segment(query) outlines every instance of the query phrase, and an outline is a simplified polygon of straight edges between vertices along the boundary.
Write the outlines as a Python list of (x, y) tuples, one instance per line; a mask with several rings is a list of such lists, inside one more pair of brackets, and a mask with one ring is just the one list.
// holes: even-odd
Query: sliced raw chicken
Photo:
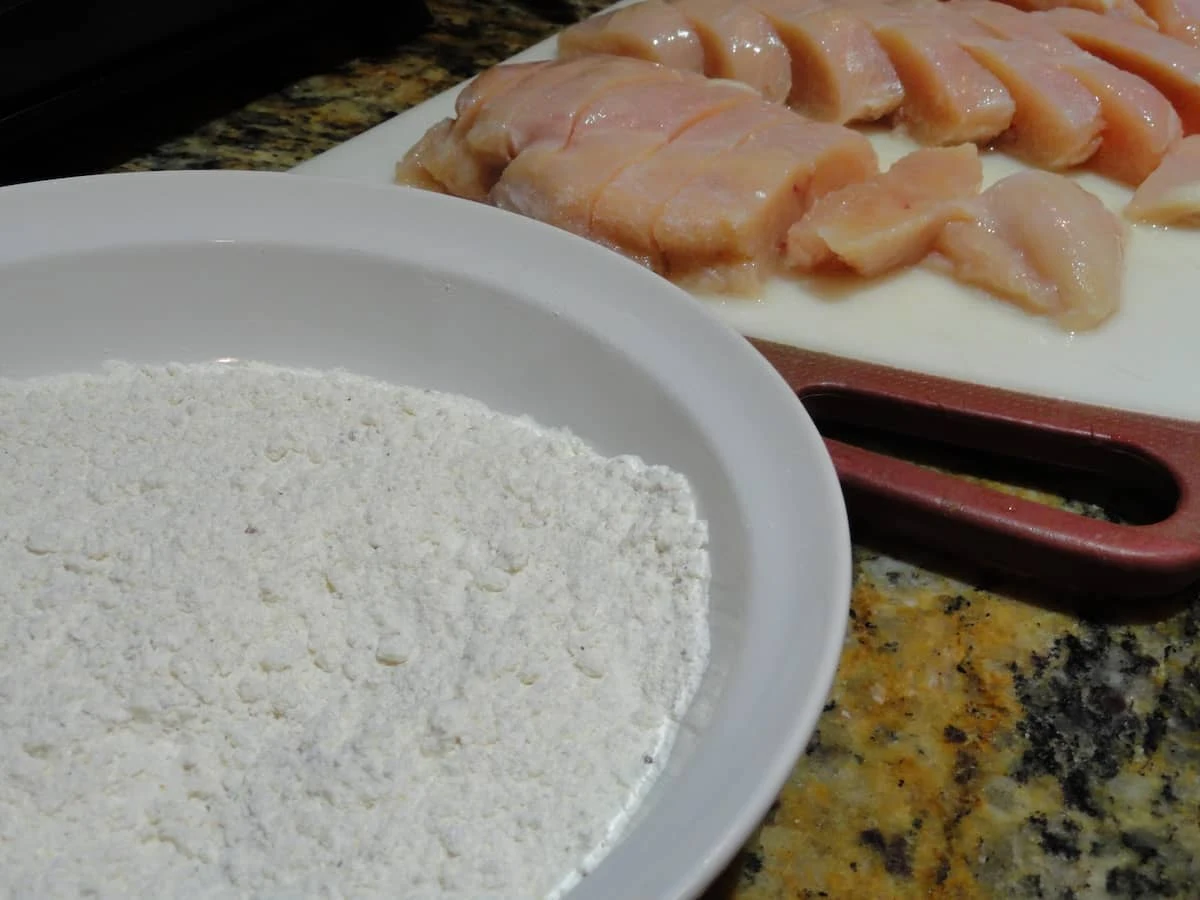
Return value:
[(1138, 0), (1142, 8), (1157, 24), (1161, 32), (1193, 46), (1200, 46), (1200, 3), (1195, 0)]
[(1200, 135), (1183, 139), (1166, 156), (1159, 167), (1142, 183), (1125, 209), (1125, 215), (1132, 220), (1160, 225), (1200, 226)]
[(1010, 127), (1016, 108), (1012, 97), (1000, 80), (976, 62), (960, 45), (956, 30), (929, 17), (884, 14), (872, 16), (874, 32), (895, 67), (904, 89), (904, 98), (897, 115), (913, 138), (924, 145), (944, 145), (988, 142)]
[(444, 120), (433, 127), (406, 155), (397, 166), (396, 179), (398, 183), (430, 189), (434, 188), (471, 199), (483, 200), (498, 174), (491, 165), (483, 165), (463, 144), (465, 136), (474, 125), (479, 112), (492, 100), (503, 95), (528, 78), (548, 67), (551, 63), (541, 61), (532, 63), (499, 65), (485, 71), (465, 86), (456, 99), (454, 118)]
[(636, 58), (687, 71), (704, 72), (704, 51), (699, 37), (686, 16), (663, 0), (643, 0), (638, 3), (594, 16), (565, 29), (558, 37), (558, 56), (564, 60), (589, 54), (606, 54)]
[(968, 39), (962, 44), (969, 54), (1001, 82), (1013, 98), (1016, 109), (1009, 128), (996, 145), (1032, 165), (1053, 170), (1067, 169), (1089, 160), (1100, 146), (1104, 121), (1101, 114), (1101, 105), (1096, 95), (1077, 78), (1056, 62), (1051, 53), (1033, 44), (993, 39)]
[(688, 21), (700, 39), (704, 52), (706, 76), (742, 82), (754, 88), (765, 99), (771, 102), (784, 102), (789, 95), (792, 83), (791, 59), (779, 36), (767, 20), (751, 6), (732, 0), (672, 0), (674, 6)]
[(790, 103), (795, 109), (815, 119), (837, 123), (874, 121), (894, 111), (903, 100), (904, 92), (895, 68), (867, 23), (853, 10), (827, 6), (795, 17), (788, 30), (788, 45), (792, 58), (793, 86)]
[(1030, 15), (1009, 4), (992, 0), (948, 0), (943, 8), (966, 16), (994, 36), (1009, 40), (1027, 41), (1057, 52), (1080, 52), (1078, 47), (1044, 19)]
[[(767, 102), (747, 87), (628, 58), (600, 55), (552, 64), (483, 102), (465, 134), (456, 120), (447, 120), (432, 128), (409, 156), (415, 174), (424, 180), (423, 161), (437, 151), (473, 158), (481, 168), (492, 166), (498, 175), (486, 198), (497, 206), (537, 218), (609, 246), (683, 284), (727, 292), (748, 290), (777, 268), (787, 227), (820, 195), (877, 173), (875, 152), (865, 136), (836, 125), (811, 122), (778, 105)], [(514, 118), (508, 129), (501, 128), (500, 109)], [(432, 177), (426, 183), (454, 190)], [(540, 98), (537, 115), (527, 107)], [(630, 77), (639, 70), (647, 77)]]
[(495, 175), (490, 184), (484, 181), (489, 190), (508, 163), (527, 147), (540, 143), (562, 146), (569, 137), (579, 111), (594, 98), (607, 95), (626, 85), (679, 83), (688, 73), (634, 59), (597, 55), (552, 64), (526, 78), (507, 91), (484, 104), (464, 136), (465, 143), (482, 168)]
[(1041, 17), (1029, 15), (1009, 6), (989, 0), (950, 0), (946, 8), (964, 13), (998, 37), (1039, 47), (1054, 55), (1056, 63), (1098, 98), (1104, 124), (1100, 146), (1087, 165), (1091, 169), (1126, 184), (1139, 185), (1158, 165), (1167, 151), (1179, 138), (1182, 131), (1179, 117), (1171, 103), (1146, 80), (1083, 51)]
[(715, 109), (708, 115), (694, 114), (691, 127), (681, 128), (672, 140), (647, 157), (624, 169), (600, 190), (593, 205), (588, 229), (590, 238), (624, 254), (659, 272), (666, 268), (654, 237), (654, 227), (668, 201), (689, 181), (709, 168), (715, 155), (735, 146), (753, 131), (770, 123), (774, 117), (793, 114), (762, 101), (754, 101), (750, 109), (759, 113), (748, 120), (731, 107)]
[(1175, 107), (1180, 117), (1184, 131), (1188, 134), (1200, 131), (1200, 50), (1163, 34), (1116, 19), (1079, 9), (1057, 9), (1034, 14), (1050, 24), (1083, 49), (1119, 67), (1142, 77), (1160, 91)]
[[(807, 186), (806, 209), (815, 198), (850, 183), (877, 175), (879, 170), (878, 158), (870, 141), (859, 132), (829, 123), (816, 123), (794, 114), (779, 117), (763, 129), (754, 131), (739, 146), (745, 149), (791, 149), (798, 153), (815, 154), (822, 162), (814, 167), (812, 177)], [(826, 161), (825, 153), (833, 154)]]
[(580, 112), (567, 146), (539, 145), (525, 150), (510, 164), (490, 194), (492, 204), (543, 221), (614, 247), (654, 267), (657, 259), (640, 251), (643, 243), (633, 236), (621, 241), (604, 231), (593, 232), (593, 209), (600, 192), (633, 164), (646, 158), (678, 136), (681, 146), (703, 153), (707, 146), (709, 152), (734, 144), (753, 129), (763, 127), (772, 120), (750, 92), (736, 91), (705, 82), (702, 89), (691, 79), (678, 84), (650, 85), (615, 91), (598, 99)]
[(491, 191), (488, 200), (497, 207), (548, 223), (583, 237), (590, 238), (592, 209), (599, 191), (632, 163), (651, 154), (665, 143), (665, 138), (659, 133), (632, 133), (606, 132), (567, 148), (533, 147), (520, 154), (506, 169)]
[(790, 105), (803, 114), (820, 120), (840, 123), (876, 120), (894, 111), (903, 100), (903, 89), (895, 68), (867, 25), (857, 13), (808, 0), (750, 0), (776, 30), (788, 50), (792, 62)]
[(434, 176), (426, 166), (426, 158), (437, 153), (449, 141), (455, 120), (447, 117), (430, 128), (396, 165), (394, 177), (395, 183), (441, 193), (447, 192), (445, 185)]
[(1000, 180), (980, 196), (973, 221), (950, 221), (939, 236), (931, 263), (961, 281), (982, 288), (1032, 313), (1050, 317), (1067, 330), (1085, 330), (1099, 325), (1118, 308), (1123, 276), (1124, 231), (1119, 220), (1094, 196), (1069, 179), (1051, 173), (1027, 171)]
[(1127, 184), (1138, 186), (1160, 164), (1164, 156), (1181, 137), (1182, 127), (1178, 113), (1164, 95), (1144, 79), (1088, 54), (1075, 54), (1063, 60), (1063, 67), (1099, 98), (1104, 125), (1100, 147), (1087, 165), (1091, 169)]
[(763, 101), (748, 87), (732, 83), (711, 81), (694, 75), (677, 79), (634, 83), (613, 87), (594, 98), (577, 113), (571, 137), (579, 137), (585, 133), (606, 132), (614, 133), (635, 131), (661, 133), (669, 139), (695, 122), (729, 108), (741, 105), (760, 106)]
[(652, 234), (668, 277), (696, 291), (753, 294), (776, 268), (788, 228), (823, 193), (872, 176), (877, 170), (878, 163), (870, 142), (860, 134), (835, 125), (804, 121), (791, 115), (766, 128), (753, 131), (734, 148), (718, 154), (665, 204)]
[(1154, 30), (1158, 28), (1155, 22), (1134, 0), (1004, 0), (1019, 9), (1030, 12), (1066, 8), (1080, 9), (1109, 17), (1113, 19), (1122, 20)]
[(492, 100), (507, 93), (531, 76), (553, 66), (549, 61), (537, 61), (525, 63), (512, 63), (494, 66), (486, 70), (468, 83), (459, 94), (455, 103), (455, 117), (456, 127), (462, 130), (470, 129), (474, 124), (479, 112)]
[(982, 181), (982, 167), (975, 144), (967, 144), (952, 148), (924, 148), (901, 158), (881, 175), (843, 187), (818, 199), (812, 209), (787, 231), (786, 265), (807, 273), (833, 265), (844, 267), (869, 278), (918, 262), (929, 253), (947, 221), (970, 217), (972, 207), (965, 202), (978, 196)]

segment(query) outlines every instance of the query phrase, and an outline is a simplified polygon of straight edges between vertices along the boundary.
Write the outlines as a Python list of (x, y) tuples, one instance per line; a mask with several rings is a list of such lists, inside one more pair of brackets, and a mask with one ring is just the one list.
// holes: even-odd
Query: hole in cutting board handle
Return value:
[[(851, 516), (909, 541), (1000, 570), (1053, 583), (1072, 592), (1131, 598), (1163, 595), (1200, 582), (1200, 423), (1054, 400), (833, 356), (752, 338), (751, 343), (779, 373), (826, 431), (825, 443), (836, 468)], [(1008, 462), (1025, 461), (1061, 477), (1067, 473), (1097, 485), (1120, 483), (1140, 501), (1124, 513), (1137, 521), (1160, 519), (1148, 525), (1124, 524), (1079, 514), (882, 453), (871, 452), (827, 435), (837, 431), (861, 443), (886, 436), (882, 445), (897, 448), (896, 440), (916, 440), (943, 453), (968, 450), (976, 461), (999, 456)]]
[[(1180, 501), (1180, 486), (1167, 468), (1137, 448), (997, 419), (936, 405), (922, 404), (841, 387), (818, 386), (796, 392), (824, 437), (928, 468), (985, 482), (993, 490), (1018, 489), (1025, 498), (1052, 505), (1065, 500), (1065, 510), (1126, 525), (1151, 525), (1168, 519)], [(1053, 403), (1047, 403), (1047, 419), (1053, 419)]]

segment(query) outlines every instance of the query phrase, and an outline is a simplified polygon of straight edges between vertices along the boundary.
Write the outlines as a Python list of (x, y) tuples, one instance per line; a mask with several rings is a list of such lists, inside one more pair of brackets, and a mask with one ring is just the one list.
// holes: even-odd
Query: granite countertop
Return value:
[[(844, 657), (820, 726), (780, 796), (736, 863), (710, 891), (711, 898), (1073, 898), (1200, 898), (1200, 594), (1194, 591), (1163, 604), (1128, 603), (1124, 622), (1107, 613), (1082, 618), (1054, 595), (1020, 593), (978, 573), (950, 577), (939, 564), (895, 557), (860, 543), (855, 548), (855, 585)], [(567, 18), (600, 8), (595, 0), (549, 5), (431, 0), (435, 23), (426, 34), (383, 57), (355, 60), (292, 85), (119, 166), (121, 170), (184, 168), (286, 169), (376, 124), (552, 33)]]

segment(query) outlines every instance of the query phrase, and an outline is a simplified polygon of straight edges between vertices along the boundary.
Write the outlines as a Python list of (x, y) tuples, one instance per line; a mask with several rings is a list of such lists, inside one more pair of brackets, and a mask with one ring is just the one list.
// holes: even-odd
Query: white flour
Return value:
[(150, 368), (113, 365), (103, 374), (0, 383), (0, 886), (10, 897), (539, 897), (562, 890), (590, 854), (603, 853), (610, 831), (652, 780), (707, 660), (707, 537), (683, 476), (627, 458), (604, 460), (571, 435), (491, 412), (478, 402), (338, 374), (297, 372), (256, 365)]

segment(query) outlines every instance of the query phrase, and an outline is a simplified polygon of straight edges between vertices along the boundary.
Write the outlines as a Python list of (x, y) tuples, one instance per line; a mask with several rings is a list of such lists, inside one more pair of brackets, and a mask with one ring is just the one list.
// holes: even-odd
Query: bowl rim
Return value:
[[(816, 727), (840, 661), (850, 603), (853, 562), (846, 511), (836, 473), (816, 427), (784, 380), (749, 343), (693, 297), (624, 257), (556, 228), (483, 205), (418, 190), (325, 177), (245, 171), (179, 171), (102, 174), (0, 187), (0, 280), (7, 265), (43, 257), (152, 243), (245, 241), (400, 256), (415, 252), (395, 240), (402, 235), (416, 242), (437, 266), (454, 267), (458, 246), (485, 246), (481, 259), (457, 257), (457, 264), (479, 278), (505, 278), (507, 288), (542, 297), (542, 305), (588, 329), (621, 331), (632, 353), (642, 348), (663, 352), (668, 358), (654, 366), (691, 365), (701, 350), (741, 377), (758, 381), (753, 395), (742, 399), (770, 436), (784, 436), (782, 448), (764, 440), (758, 450), (786, 483), (778, 491), (821, 511), (826, 546), (819, 549), (829, 562), (821, 599), (829, 614), (818, 656), (803, 661), (802, 670), (812, 689), (793, 705), (789, 721), (772, 723), (770, 744), (760, 741), (741, 757), (756, 772), (750, 780), (730, 772), (729, 787), (748, 788), (736, 798), (717, 790), (720, 815), (697, 823), (696, 841), (657, 860), (640, 859), (640, 869), (652, 865), (627, 897), (681, 900), (702, 894), (743, 845), (778, 794)], [(548, 300), (548, 286), (567, 277), (573, 271), (598, 272), (616, 287), (605, 303)], [(768, 711), (785, 704), (786, 685), (801, 663), (779, 655), (780, 644), (760, 663), (755, 680)], [(622, 839), (596, 870), (569, 893), (570, 900), (604, 900), (605, 866), (618, 857), (636, 861), (637, 848)], [(532, 244), (539, 248), (538, 266), (506, 265), (488, 240), (519, 248)], [(787, 536), (747, 521), (770, 546), (769, 561), (783, 566)], [(656, 345), (644, 335), (684, 333), (692, 347)], [(801, 441), (812, 460), (804, 467), (790, 465), (789, 440)], [(813, 495), (800, 497), (788, 486), (803, 467)], [(735, 755), (737, 735), (717, 735)], [(454, 246), (439, 245), (437, 231), (458, 241)], [(777, 665), (774, 684), (767, 681), (767, 665)]]

